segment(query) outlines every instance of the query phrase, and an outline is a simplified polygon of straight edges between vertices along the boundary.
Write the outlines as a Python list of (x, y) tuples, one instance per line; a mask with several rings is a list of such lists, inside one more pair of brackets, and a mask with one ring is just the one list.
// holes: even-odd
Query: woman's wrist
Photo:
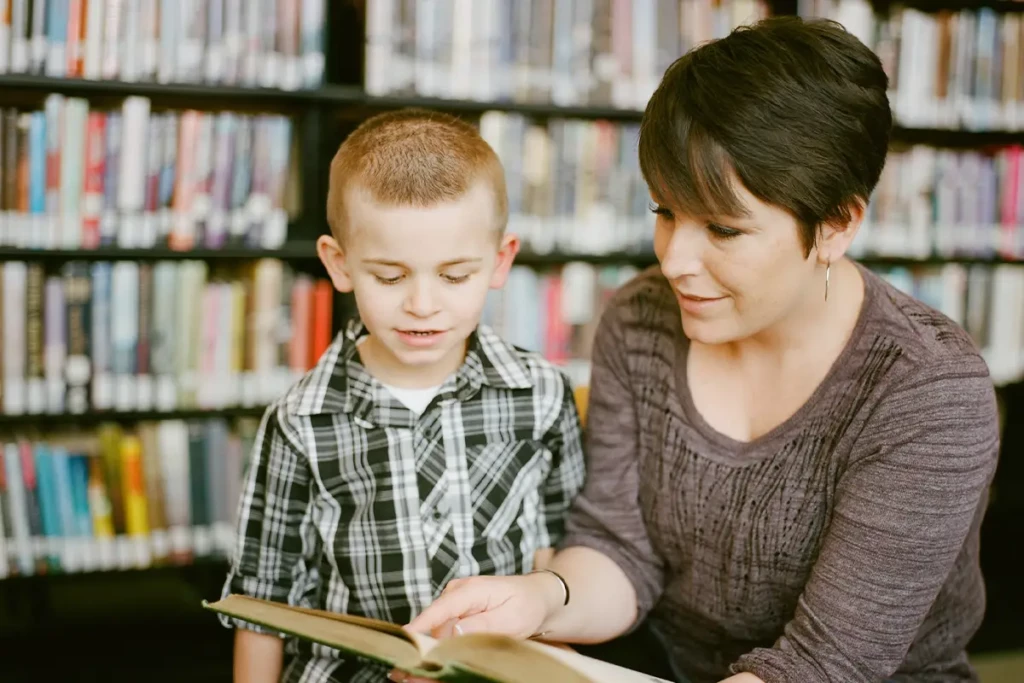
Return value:
[(561, 576), (551, 571), (544, 570), (528, 573), (524, 578), (533, 582), (534, 589), (543, 599), (545, 617), (541, 625), (541, 631), (546, 630), (546, 626), (552, 617), (566, 606), (568, 595), (568, 587)]

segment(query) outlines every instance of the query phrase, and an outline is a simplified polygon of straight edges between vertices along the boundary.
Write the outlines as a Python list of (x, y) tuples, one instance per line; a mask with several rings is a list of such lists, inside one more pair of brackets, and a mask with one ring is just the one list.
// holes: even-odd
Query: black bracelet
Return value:
[(563, 606), (569, 605), (570, 593), (569, 586), (564, 578), (558, 573), (549, 569), (538, 569), (530, 572), (531, 574), (538, 573), (549, 573), (558, 579), (562, 586), (564, 594)]

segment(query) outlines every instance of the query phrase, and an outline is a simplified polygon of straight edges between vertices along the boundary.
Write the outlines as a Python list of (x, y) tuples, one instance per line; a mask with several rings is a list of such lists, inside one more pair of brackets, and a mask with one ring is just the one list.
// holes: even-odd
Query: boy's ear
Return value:
[(504, 286), (515, 258), (519, 251), (520, 247), (520, 242), (518, 237), (513, 234), (505, 234), (502, 238), (499, 248), (495, 268), (492, 274), (490, 282), (490, 288), (495, 289), (499, 289)]
[(352, 280), (348, 268), (345, 252), (332, 235), (323, 235), (318, 239), (316, 244), (318, 256), (326, 269), (332, 281), (334, 288), (339, 292), (347, 293), (352, 291)]

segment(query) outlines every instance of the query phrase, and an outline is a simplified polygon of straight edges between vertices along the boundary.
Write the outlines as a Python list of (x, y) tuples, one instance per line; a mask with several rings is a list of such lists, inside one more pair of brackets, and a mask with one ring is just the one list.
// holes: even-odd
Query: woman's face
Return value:
[(737, 181), (735, 191), (748, 215), (732, 217), (697, 217), (685, 215), (679, 210), (653, 202), (652, 209), (657, 214), (654, 244), (662, 271), (674, 288), (681, 311), (683, 329), (688, 339), (707, 344), (718, 344), (742, 340), (773, 328), (815, 297), (824, 298), (824, 266), (815, 248), (806, 256), (796, 220), (786, 211), (759, 201)]

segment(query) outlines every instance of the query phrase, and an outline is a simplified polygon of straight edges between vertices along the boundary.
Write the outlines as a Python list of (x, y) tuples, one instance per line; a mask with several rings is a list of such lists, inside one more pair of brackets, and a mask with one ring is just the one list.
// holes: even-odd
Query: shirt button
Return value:
[(435, 508), (432, 513), (432, 515), (435, 521), (440, 521), (442, 517), (442, 513), (439, 508)]

